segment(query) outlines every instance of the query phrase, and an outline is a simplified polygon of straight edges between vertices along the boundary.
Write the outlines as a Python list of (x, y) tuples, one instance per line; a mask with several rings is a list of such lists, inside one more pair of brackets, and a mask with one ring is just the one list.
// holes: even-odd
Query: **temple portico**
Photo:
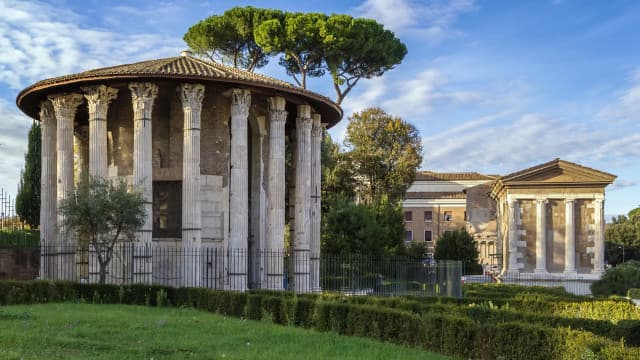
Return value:
[(501, 275), (504, 280), (530, 278), (598, 280), (604, 272), (604, 188), (616, 179), (613, 175), (565, 161), (557, 159), (548, 163), (498, 178), (492, 186), (490, 196), (497, 202), (497, 237), (503, 257)]
[[(285, 223), (290, 221), (294, 230), (292, 253), (295, 265), (293, 281), (296, 292), (319, 291), (320, 197), (320, 148), (323, 127), (335, 124), (342, 115), (340, 108), (326, 98), (277, 80), (204, 61), (183, 53), (183, 56), (97, 70), (42, 81), (22, 91), (17, 102), (24, 112), (42, 122), (42, 183), (41, 242), (43, 246), (74, 246), (76, 240), (64, 229), (56, 208), (74, 189), (74, 171), (112, 179), (123, 179), (140, 190), (145, 200), (146, 220), (133, 239), (132, 271), (119, 274), (139, 283), (160, 283), (171, 275), (182, 276), (184, 286), (210, 286), (210, 278), (224, 278), (223, 288), (240, 291), (252, 288), (282, 289), (285, 283), (284, 239)], [(77, 266), (74, 258), (59, 251), (42, 262), (41, 277), (51, 279), (85, 277), (87, 270)], [(156, 248), (181, 249), (194, 255), (180, 269), (153, 255)], [(291, 168), (286, 164), (287, 138), (294, 148)], [(88, 126), (88, 137), (77, 139), (74, 149), (74, 133)], [(88, 148), (88, 161), (73, 161), (80, 156), (80, 147)], [(225, 254), (224, 259), (209, 257), (210, 249), (216, 249), (215, 254)], [(90, 255), (88, 268), (93, 269), (95, 260)], [(286, 192), (287, 181), (294, 187), (294, 191)]]

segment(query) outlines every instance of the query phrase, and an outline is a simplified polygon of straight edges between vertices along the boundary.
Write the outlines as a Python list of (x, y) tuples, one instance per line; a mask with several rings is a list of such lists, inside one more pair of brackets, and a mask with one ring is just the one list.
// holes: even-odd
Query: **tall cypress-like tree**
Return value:
[(41, 163), (41, 128), (39, 123), (34, 122), (28, 134), (28, 148), (25, 157), (25, 166), (22, 172), (15, 205), (16, 212), (23, 220), (33, 228), (39, 225), (40, 219), (40, 208), (41, 190), (40, 185)]

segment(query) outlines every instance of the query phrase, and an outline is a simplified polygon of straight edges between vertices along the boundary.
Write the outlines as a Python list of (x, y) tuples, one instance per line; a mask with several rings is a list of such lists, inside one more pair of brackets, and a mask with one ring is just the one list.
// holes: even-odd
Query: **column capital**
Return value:
[(80, 87), (85, 92), (84, 97), (87, 99), (89, 115), (89, 119), (105, 119), (108, 111), (108, 107), (111, 101), (117, 97), (118, 89), (113, 88), (102, 85), (97, 85), (93, 86)]
[(146, 82), (138, 83), (140, 82), (129, 83), (128, 86), (131, 92), (132, 98), (132, 102), (134, 113), (142, 111), (143, 113), (142, 117), (147, 119), (151, 117), (151, 114), (153, 103), (158, 93), (158, 87), (155, 83)]
[(83, 100), (83, 96), (79, 94), (73, 93), (61, 93), (59, 94), (49, 95), (48, 98), (52, 104), (57, 118), (63, 117), (66, 118), (74, 118), (78, 106), (82, 104)]
[(604, 203), (604, 199), (596, 198), (591, 201), (596, 205), (602, 205)]
[(577, 200), (574, 198), (565, 198), (565, 203), (567, 206), (572, 205), (573, 205), (573, 203)]
[(178, 91), (179, 91), (180, 98), (184, 109), (190, 109), (193, 111), (197, 111), (201, 110), (202, 102), (204, 95), (205, 89), (204, 85), (200, 84), (183, 83), (179, 87)]
[(50, 100), (45, 100), (40, 102), (40, 107), (39, 118), (42, 123), (47, 122), (55, 120), (55, 116), (53, 106)]
[(311, 109), (310, 105), (298, 105), (297, 110), (296, 125), (301, 127), (299, 128), (304, 131), (308, 130), (310, 131), (312, 126)]
[(268, 101), (270, 117), (270, 122), (277, 123), (285, 123), (287, 118), (288, 113), (285, 109), (286, 102), (285, 98), (281, 97), (270, 97), (266, 100)]
[(536, 203), (539, 204), (543, 204), (545, 205), (549, 203), (549, 199), (545, 198), (538, 198), (537, 200), (536, 198)]
[(231, 117), (238, 117), (247, 118), (249, 113), (249, 109), (251, 104), (251, 92), (245, 89), (233, 88), (231, 94)]

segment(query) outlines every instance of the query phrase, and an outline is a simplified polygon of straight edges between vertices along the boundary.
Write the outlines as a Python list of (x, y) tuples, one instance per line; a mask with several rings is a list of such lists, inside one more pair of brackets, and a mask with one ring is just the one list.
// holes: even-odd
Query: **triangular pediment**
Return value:
[(504, 185), (525, 182), (537, 183), (582, 184), (610, 184), (615, 180), (616, 176), (611, 174), (570, 162), (558, 159), (504, 176), (500, 179)]

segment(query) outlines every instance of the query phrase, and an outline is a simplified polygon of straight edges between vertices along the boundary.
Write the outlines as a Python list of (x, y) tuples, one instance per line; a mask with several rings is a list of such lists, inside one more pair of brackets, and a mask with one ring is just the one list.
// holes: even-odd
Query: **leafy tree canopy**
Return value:
[(37, 227), (40, 221), (41, 187), (41, 128), (39, 123), (34, 122), (28, 134), (28, 149), (25, 155), (25, 166), (22, 172), (15, 204), (17, 215), (33, 228)]
[(63, 226), (67, 229), (76, 233), (81, 243), (90, 246), (97, 254), (100, 276), (99, 282), (104, 283), (106, 279), (106, 269), (112, 258), (114, 246), (122, 236), (133, 239), (135, 231), (143, 225), (145, 217), (144, 199), (140, 191), (129, 191), (128, 186), (125, 180), (114, 182), (98, 177), (88, 176), (84, 173), (73, 196), (68, 196), (62, 203), (58, 210), (63, 216)]
[(606, 228), (605, 235), (605, 239), (613, 244), (636, 247), (640, 247), (640, 207), (629, 211), (628, 217), (622, 216), (613, 219), (613, 223)]
[(358, 182), (357, 189), (360, 200), (369, 203), (373, 203), (385, 196), (394, 204), (402, 199), (406, 191), (415, 179), (416, 171), (422, 161), (422, 151), (421, 138), (417, 129), (412, 125), (399, 118), (388, 114), (379, 108), (369, 108), (350, 117), (344, 144), (348, 150), (347, 155)]
[(463, 228), (461, 229), (444, 233), (437, 241), (434, 256), (435, 260), (459, 260), (463, 262), (466, 268), (470, 267), (477, 266), (479, 254), (473, 237)]
[(265, 52), (262, 47), (258, 46), (254, 39), (254, 26), (272, 18), (283, 16), (282, 12), (275, 10), (248, 7), (235, 7), (220, 15), (214, 15), (203, 20), (190, 27), (182, 38), (196, 54), (204, 55), (213, 60), (252, 72), (256, 69), (266, 65), (273, 53)]
[(300, 87), (307, 88), (307, 77), (322, 77), (327, 71), (331, 75), (336, 93), (336, 101), (339, 105), (348, 93), (354, 88), (360, 79), (380, 76), (401, 62), (407, 52), (406, 46), (390, 31), (374, 20), (352, 17), (348, 15), (314, 13), (288, 12), (250, 7), (236, 7), (227, 11), (222, 15), (215, 15), (201, 21), (190, 28), (184, 36), (186, 44), (198, 54), (205, 55), (214, 60), (222, 60), (234, 66), (252, 71), (267, 64), (271, 56), (281, 54), (279, 63)]

